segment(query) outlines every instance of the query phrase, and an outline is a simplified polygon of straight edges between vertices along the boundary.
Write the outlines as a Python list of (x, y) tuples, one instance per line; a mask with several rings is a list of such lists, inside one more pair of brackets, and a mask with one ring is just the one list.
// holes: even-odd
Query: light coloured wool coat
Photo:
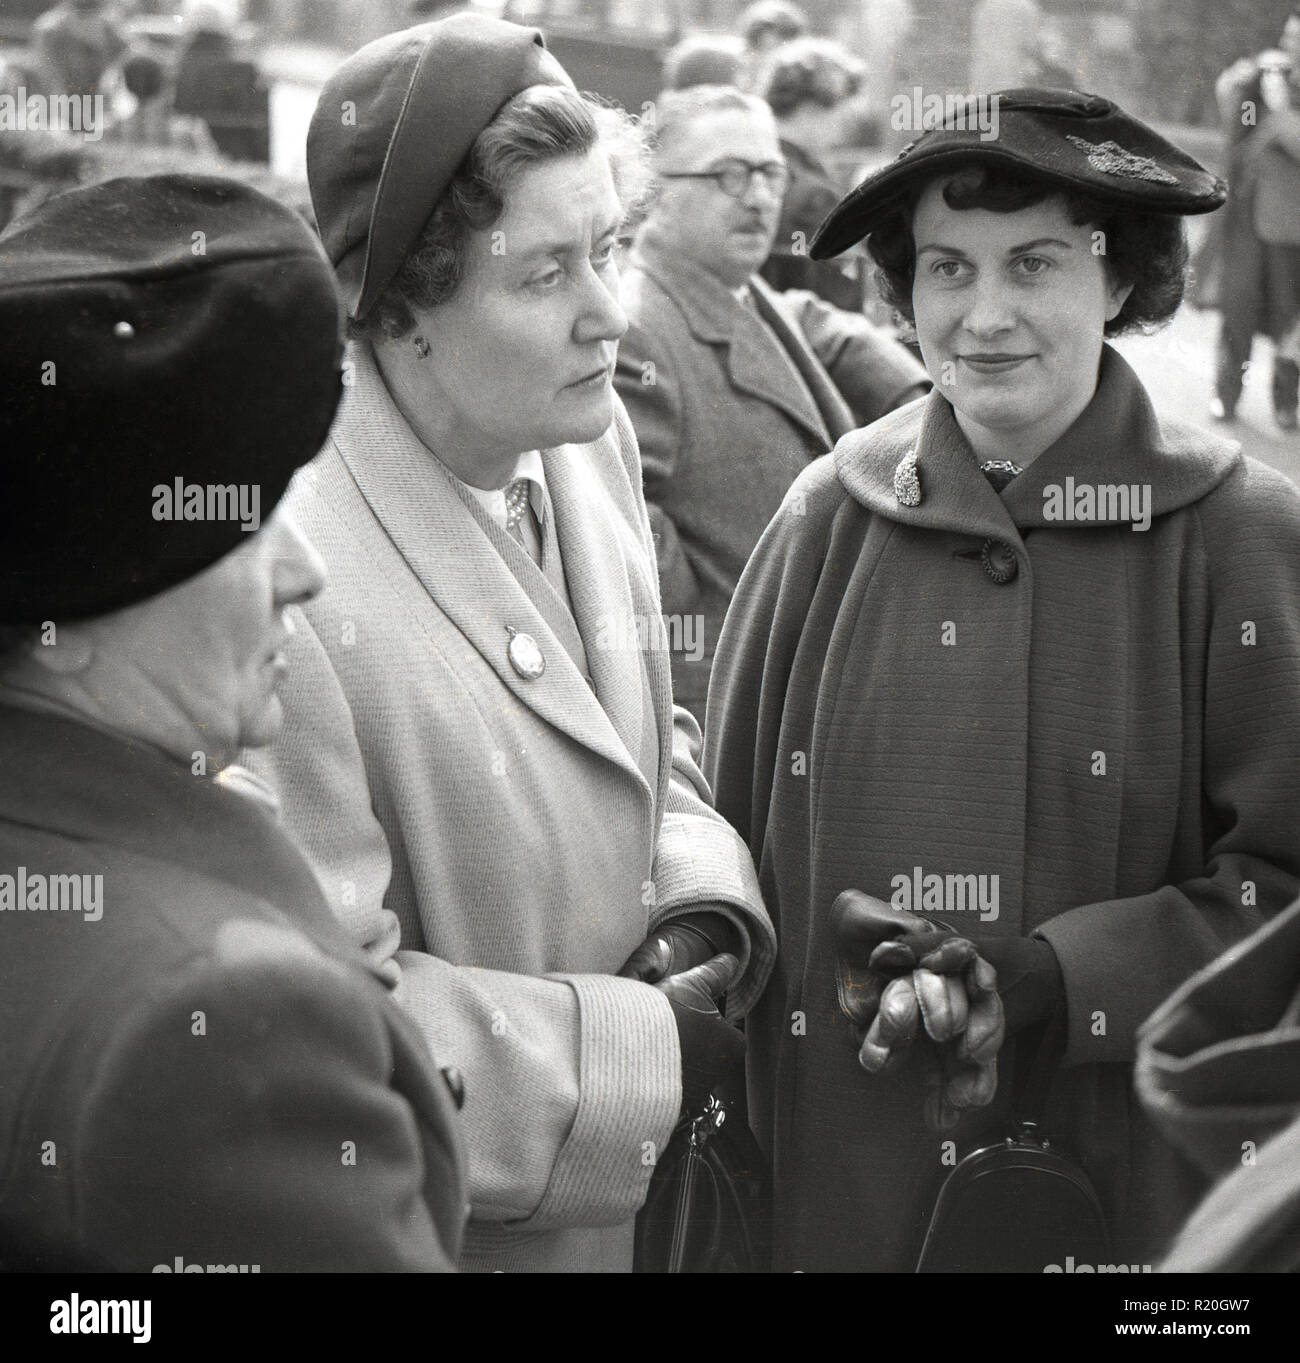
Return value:
[[(281, 796), (289, 826), (312, 857), (331, 903), (357, 939), (382, 959), (397, 951), (403, 997), (441, 1063), (463, 1071), (472, 1215), (463, 1267), (483, 1269), (589, 1270), (630, 1269), (632, 1222), (679, 1111), (680, 1061), (672, 1013), (659, 991), (612, 976), (653, 926), (702, 902), (718, 902), (746, 936), (742, 977), (728, 1005), (739, 1016), (760, 993), (774, 958), (774, 940), (744, 843), (715, 813), (692, 752), (700, 741), (693, 720), (672, 706), (668, 658), (654, 627), (661, 608), (635, 441), (620, 404), (611, 430), (596, 443), (542, 451), (573, 612), (518, 546), (442, 470), (396, 410), (367, 349), (354, 351), (355, 378), (325, 450), (294, 482), (286, 505), (327, 561), (330, 584), (300, 620), (284, 694), (287, 727), (268, 755), (249, 759)], [(533, 637), (546, 660), (542, 677), (525, 680), (509, 664), (507, 626)]]
[[(861, 1071), (847, 1020), (837, 1007), (831, 904), (849, 886), (890, 900), (900, 874), (998, 876), (997, 917), (986, 921), (952, 903), (931, 913), (976, 941), (1037, 933), (1051, 942), (1064, 973), (1069, 1043), (1047, 1107), (1048, 1128), (1091, 1175), (1112, 1225), (1115, 1262), (1151, 1262), (1186, 1208), (1173, 1160), (1132, 1097), (1136, 1028), (1177, 984), (1300, 895), (1300, 495), (1286, 479), (1209, 434), (1158, 418), (1133, 370), (1107, 346), (1094, 399), (1069, 430), (999, 495), (981, 472), (947, 402), (938, 392), (848, 437), (799, 478), (746, 569), (722, 635), (710, 698), (705, 762), (721, 810), (749, 837), (782, 946), (777, 971), (748, 1024), (751, 1118), (775, 1160), (777, 1269), (912, 1270), (943, 1177), (943, 1139), (965, 1151), (1006, 1132), (1015, 1043), (999, 1057), (999, 1099), (942, 1136), (923, 1125), (923, 1085), (913, 1069), (873, 1078)], [(1114, 511), (1103, 520), (1054, 520), (1047, 510), (1068, 480), (1149, 488), (1151, 524), (1142, 532)], [(985, 540), (1001, 540), (1018, 573), (999, 584), (980, 563)], [(922, 500), (909, 507), (895, 493), (895, 471), (914, 452)]]

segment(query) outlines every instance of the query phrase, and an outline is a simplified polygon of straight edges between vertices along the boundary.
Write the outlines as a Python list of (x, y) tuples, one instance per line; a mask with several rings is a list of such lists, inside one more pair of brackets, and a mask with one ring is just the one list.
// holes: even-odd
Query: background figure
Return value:
[(738, 85), (745, 59), (745, 48), (740, 38), (729, 35), (693, 34), (682, 39), (665, 56), (663, 66), (663, 89), (668, 90), (683, 89), (698, 85)]
[(742, 89), (751, 90), (759, 67), (766, 55), (778, 46), (802, 36), (809, 28), (808, 16), (799, 6), (787, 0), (758, 0), (740, 12), (735, 21), (735, 30), (744, 39), (745, 61), (738, 84)]
[(121, 72), (124, 89), (134, 102), (134, 107), (125, 116), (110, 123), (106, 131), (108, 138), (137, 145), (176, 149), (209, 156), (218, 155), (218, 148), (202, 120), (173, 112), (173, 88), (166, 67), (155, 58), (146, 54), (136, 54), (123, 61)]
[(191, 7), (187, 17), (188, 38), (180, 53), (175, 79), (174, 112), (202, 119), (221, 153), (233, 160), (267, 163), (270, 159), (269, 92), (256, 63), (235, 55), (230, 15), (216, 6), (202, 3)]
[(1270, 337), (1275, 343), (1272, 376), (1272, 403), (1275, 420), (1284, 431), (1296, 428), (1300, 365), (1280, 344), (1300, 316), (1300, 8), (1288, 17), (1281, 36), (1281, 50), (1243, 59), (1224, 71), (1215, 88), (1229, 153), (1229, 201), (1222, 229), (1218, 297), (1222, 315), (1211, 414), (1218, 420), (1233, 420), (1256, 333)]
[(925, 372), (899, 344), (858, 315), (836, 310), (809, 292), (778, 295), (757, 276), (776, 233), (786, 173), (771, 109), (758, 98), (727, 87), (699, 87), (662, 96), (657, 109), (656, 198), (637, 233), (622, 289), (630, 326), (619, 347), (615, 380), (639, 439), (646, 500), (657, 544), (660, 587), (672, 654), (675, 699), (702, 720), (714, 648), (729, 601), (754, 545), (798, 473), (856, 424), (865, 423), (925, 391)]
[[(230, 180), (190, 176), (116, 180), (52, 198), (0, 238), (0, 435), (8, 492), (0, 511), (0, 1159), (0, 1222), (23, 1267), (95, 1265), (144, 1274), (177, 1260), (234, 1271), (451, 1270), (464, 1225), (464, 1182), (451, 1093), (381, 978), (338, 928), (307, 861), (279, 826), (270, 793), (230, 763), (239, 747), (269, 743), (280, 727), (288, 607), (321, 591), (321, 560), (276, 506), (295, 469), (318, 449), (341, 394), (339, 309), (329, 267), (313, 234), (293, 212)], [(191, 253), (194, 224), (206, 230), (206, 255)]]
[(834, 261), (812, 261), (807, 248), (818, 227), (850, 186), (840, 184), (824, 158), (847, 139), (843, 116), (861, 85), (864, 64), (836, 42), (817, 38), (800, 38), (772, 50), (760, 65), (755, 80), (755, 92), (768, 103), (775, 116), (789, 176), (772, 250), (760, 273), (776, 290), (807, 288), (841, 309), (861, 311), (864, 300), (864, 255), (860, 250)]
[(90, 96), (103, 93), (103, 76), (127, 49), (126, 36), (104, 12), (107, 7), (103, 0), (68, 0), (41, 16), (33, 30), (34, 44), (48, 93)]

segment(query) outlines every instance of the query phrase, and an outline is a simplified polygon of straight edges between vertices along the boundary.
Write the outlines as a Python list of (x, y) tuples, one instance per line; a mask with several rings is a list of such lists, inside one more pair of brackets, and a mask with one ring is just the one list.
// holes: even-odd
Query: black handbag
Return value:
[(1065, 1015), (1059, 1012), (1048, 1026), (1013, 1102), (1014, 1131), (1001, 1141), (971, 1151), (951, 1171), (940, 1191), (919, 1257), (916, 1272), (1095, 1272), (1100, 1264), (1109, 1266), (1110, 1239), (1105, 1217), (1093, 1185), (1080, 1166), (1048, 1134), (1041, 1121), (1056, 1061), (1063, 1048)]
[(686, 1273), (732, 1273), (766, 1271), (770, 1257), (770, 1177), (767, 1160), (749, 1129), (741, 1103), (712, 1094), (702, 1112), (683, 1116), (653, 1174), (646, 1202), (637, 1218), (634, 1247), (635, 1272)]

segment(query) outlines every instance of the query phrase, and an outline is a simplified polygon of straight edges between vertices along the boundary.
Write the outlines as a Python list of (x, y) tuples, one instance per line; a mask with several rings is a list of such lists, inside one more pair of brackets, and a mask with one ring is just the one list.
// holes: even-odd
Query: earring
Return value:
[(413, 344), (417, 353), (421, 359), (427, 358), (430, 352), (430, 346), (426, 339), (421, 335), (417, 334), (413, 339)]

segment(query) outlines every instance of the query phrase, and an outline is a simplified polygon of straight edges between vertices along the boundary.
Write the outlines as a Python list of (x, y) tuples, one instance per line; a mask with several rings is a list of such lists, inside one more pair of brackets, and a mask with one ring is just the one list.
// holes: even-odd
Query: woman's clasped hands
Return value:
[(980, 955), (976, 944), (948, 929), (856, 890), (845, 890), (831, 907), (837, 954), (839, 1006), (851, 1022), (860, 1064), (874, 1076), (911, 1064), (923, 1064), (927, 1071), (925, 1117), (934, 1130), (951, 1130), (964, 1110), (988, 1105), (997, 1092), (996, 1058), (1005, 1036), (1005, 1020), (994, 967)]

